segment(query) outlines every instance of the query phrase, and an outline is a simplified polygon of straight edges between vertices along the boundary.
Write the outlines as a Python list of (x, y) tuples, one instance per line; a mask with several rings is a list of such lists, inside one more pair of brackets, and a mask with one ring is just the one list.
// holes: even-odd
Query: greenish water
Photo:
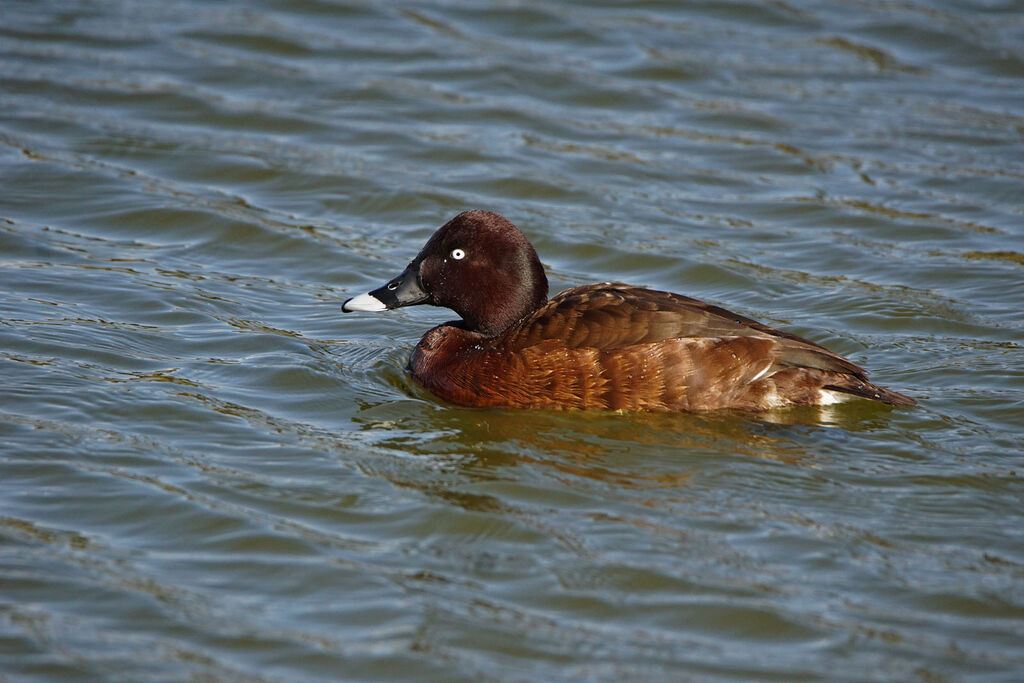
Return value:
[[(1024, 680), (1024, 7), (1014, 2), (627, 3), (455, 2), (51, 2), (3, 2), (0, 19), (0, 680), (994, 680)], [(340, 302), (395, 275), (439, 224), (466, 207), (496, 210), (520, 225), (536, 245), (555, 289), (612, 279), (699, 296), (821, 342), (867, 367), (877, 381), (921, 401), (912, 411), (864, 403), (764, 415), (615, 415), (469, 410), (443, 405), (410, 382), (403, 365), (422, 332), (451, 313), (423, 307), (379, 315), (340, 314)]]

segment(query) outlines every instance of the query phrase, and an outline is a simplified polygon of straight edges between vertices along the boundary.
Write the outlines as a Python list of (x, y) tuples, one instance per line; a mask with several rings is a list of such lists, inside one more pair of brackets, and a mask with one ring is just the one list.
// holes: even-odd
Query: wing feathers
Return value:
[(579, 366), (581, 375), (591, 372), (585, 403), (616, 409), (667, 409), (704, 410), (725, 407), (762, 409), (786, 403), (820, 403), (822, 388), (901, 405), (913, 400), (870, 383), (864, 370), (847, 359), (812, 342), (710, 304), (675, 294), (617, 284), (598, 284), (563, 291), (503, 336), (500, 349), (513, 355), (523, 353), (540, 361), (553, 342), (570, 358), (582, 353), (591, 360)]
[(522, 321), (509, 339), (510, 345), (519, 348), (529, 347), (546, 339), (561, 339), (568, 348), (594, 348), (605, 351), (675, 339), (700, 338), (759, 337), (776, 341), (774, 361), (786, 367), (807, 367), (830, 371), (849, 373), (859, 377), (866, 377), (863, 369), (842, 357), (810, 341), (773, 328), (720, 307), (675, 294), (617, 284), (601, 284), (570, 289), (558, 294), (545, 306)]

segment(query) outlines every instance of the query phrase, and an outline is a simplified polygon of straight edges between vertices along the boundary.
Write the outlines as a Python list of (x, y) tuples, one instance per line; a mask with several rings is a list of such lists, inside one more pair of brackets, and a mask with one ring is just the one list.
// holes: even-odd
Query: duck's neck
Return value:
[(462, 326), (465, 330), (474, 332), (486, 337), (493, 337), (498, 336), (541, 307), (547, 300), (546, 296), (542, 298), (521, 302), (517, 305), (507, 305), (514, 302), (508, 302), (504, 305), (495, 307), (484, 320), (476, 320), (464, 319)]
[(514, 272), (514, 276), (503, 278), (498, 273), (487, 285), (488, 292), (483, 296), (476, 299), (477, 306), (461, 311), (466, 329), (491, 337), (498, 335), (541, 307), (547, 302), (548, 284), (543, 268), (534, 254), (532, 258), (526, 258)]

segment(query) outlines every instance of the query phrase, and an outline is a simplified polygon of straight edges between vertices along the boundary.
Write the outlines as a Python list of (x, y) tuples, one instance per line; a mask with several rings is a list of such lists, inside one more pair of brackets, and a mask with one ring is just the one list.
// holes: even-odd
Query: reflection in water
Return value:
[[(816, 467), (816, 457), (807, 437), (818, 430), (861, 430), (884, 429), (889, 408), (872, 405), (787, 409), (759, 415), (726, 412), (700, 415), (685, 414), (523, 411), (455, 408), (441, 404), (408, 381), (405, 386), (419, 396), (415, 398), (364, 404), (353, 420), (361, 425), (360, 442), (370, 447), (429, 459), (446, 458), (467, 481), (508, 479), (507, 469), (534, 466), (560, 485), (579, 486), (588, 479), (600, 485), (643, 492), (658, 490), (684, 492), (695, 472), (702, 471), (704, 459), (728, 452), (731, 461), (738, 457), (775, 460), (791, 465)], [(417, 486), (416, 482), (403, 481), (403, 485)], [(423, 482), (427, 490), (434, 484)]]
[(821, 429), (868, 430), (886, 426), (885, 417), (892, 412), (889, 407), (862, 401), (833, 406), (790, 408), (761, 413), (723, 411), (705, 414), (577, 411), (525, 411), (494, 409), (470, 409), (447, 406), (414, 383), (407, 375), (399, 379), (395, 366), (389, 363), (386, 370), (376, 372), (380, 380), (414, 398), (363, 404), (353, 422), (363, 425), (362, 432), (368, 442), (425, 456), (448, 453), (467, 453), (485, 464), (510, 466), (539, 452), (558, 459), (598, 466), (605, 458), (630, 455), (633, 463), (689, 452), (727, 452), (799, 464), (813, 458), (804, 443), (806, 434)]

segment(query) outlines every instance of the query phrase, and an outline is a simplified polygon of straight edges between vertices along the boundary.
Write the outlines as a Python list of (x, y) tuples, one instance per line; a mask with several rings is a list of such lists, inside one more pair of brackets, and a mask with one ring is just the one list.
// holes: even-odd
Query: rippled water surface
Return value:
[[(0, 21), (0, 678), (88, 680), (999, 680), (1024, 680), (1024, 7), (1019, 2), (915, 1), (628, 3), (456, 2), (4, 1)], [(428, 327), (452, 315), (426, 306), (383, 314), (340, 314), (340, 302), (397, 274), (437, 226), (466, 207), (497, 210), (521, 226), (538, 248), (554, 289), (612, 279), (698, 296), (821, 342), (868, 368), (878, 382), (918, 398), (920, 407), (903, 411), (865, 402), (757, 416), (585, 414), (460, 409), (439, 402), (413, 384), (404, 369), (410, 349)]]

